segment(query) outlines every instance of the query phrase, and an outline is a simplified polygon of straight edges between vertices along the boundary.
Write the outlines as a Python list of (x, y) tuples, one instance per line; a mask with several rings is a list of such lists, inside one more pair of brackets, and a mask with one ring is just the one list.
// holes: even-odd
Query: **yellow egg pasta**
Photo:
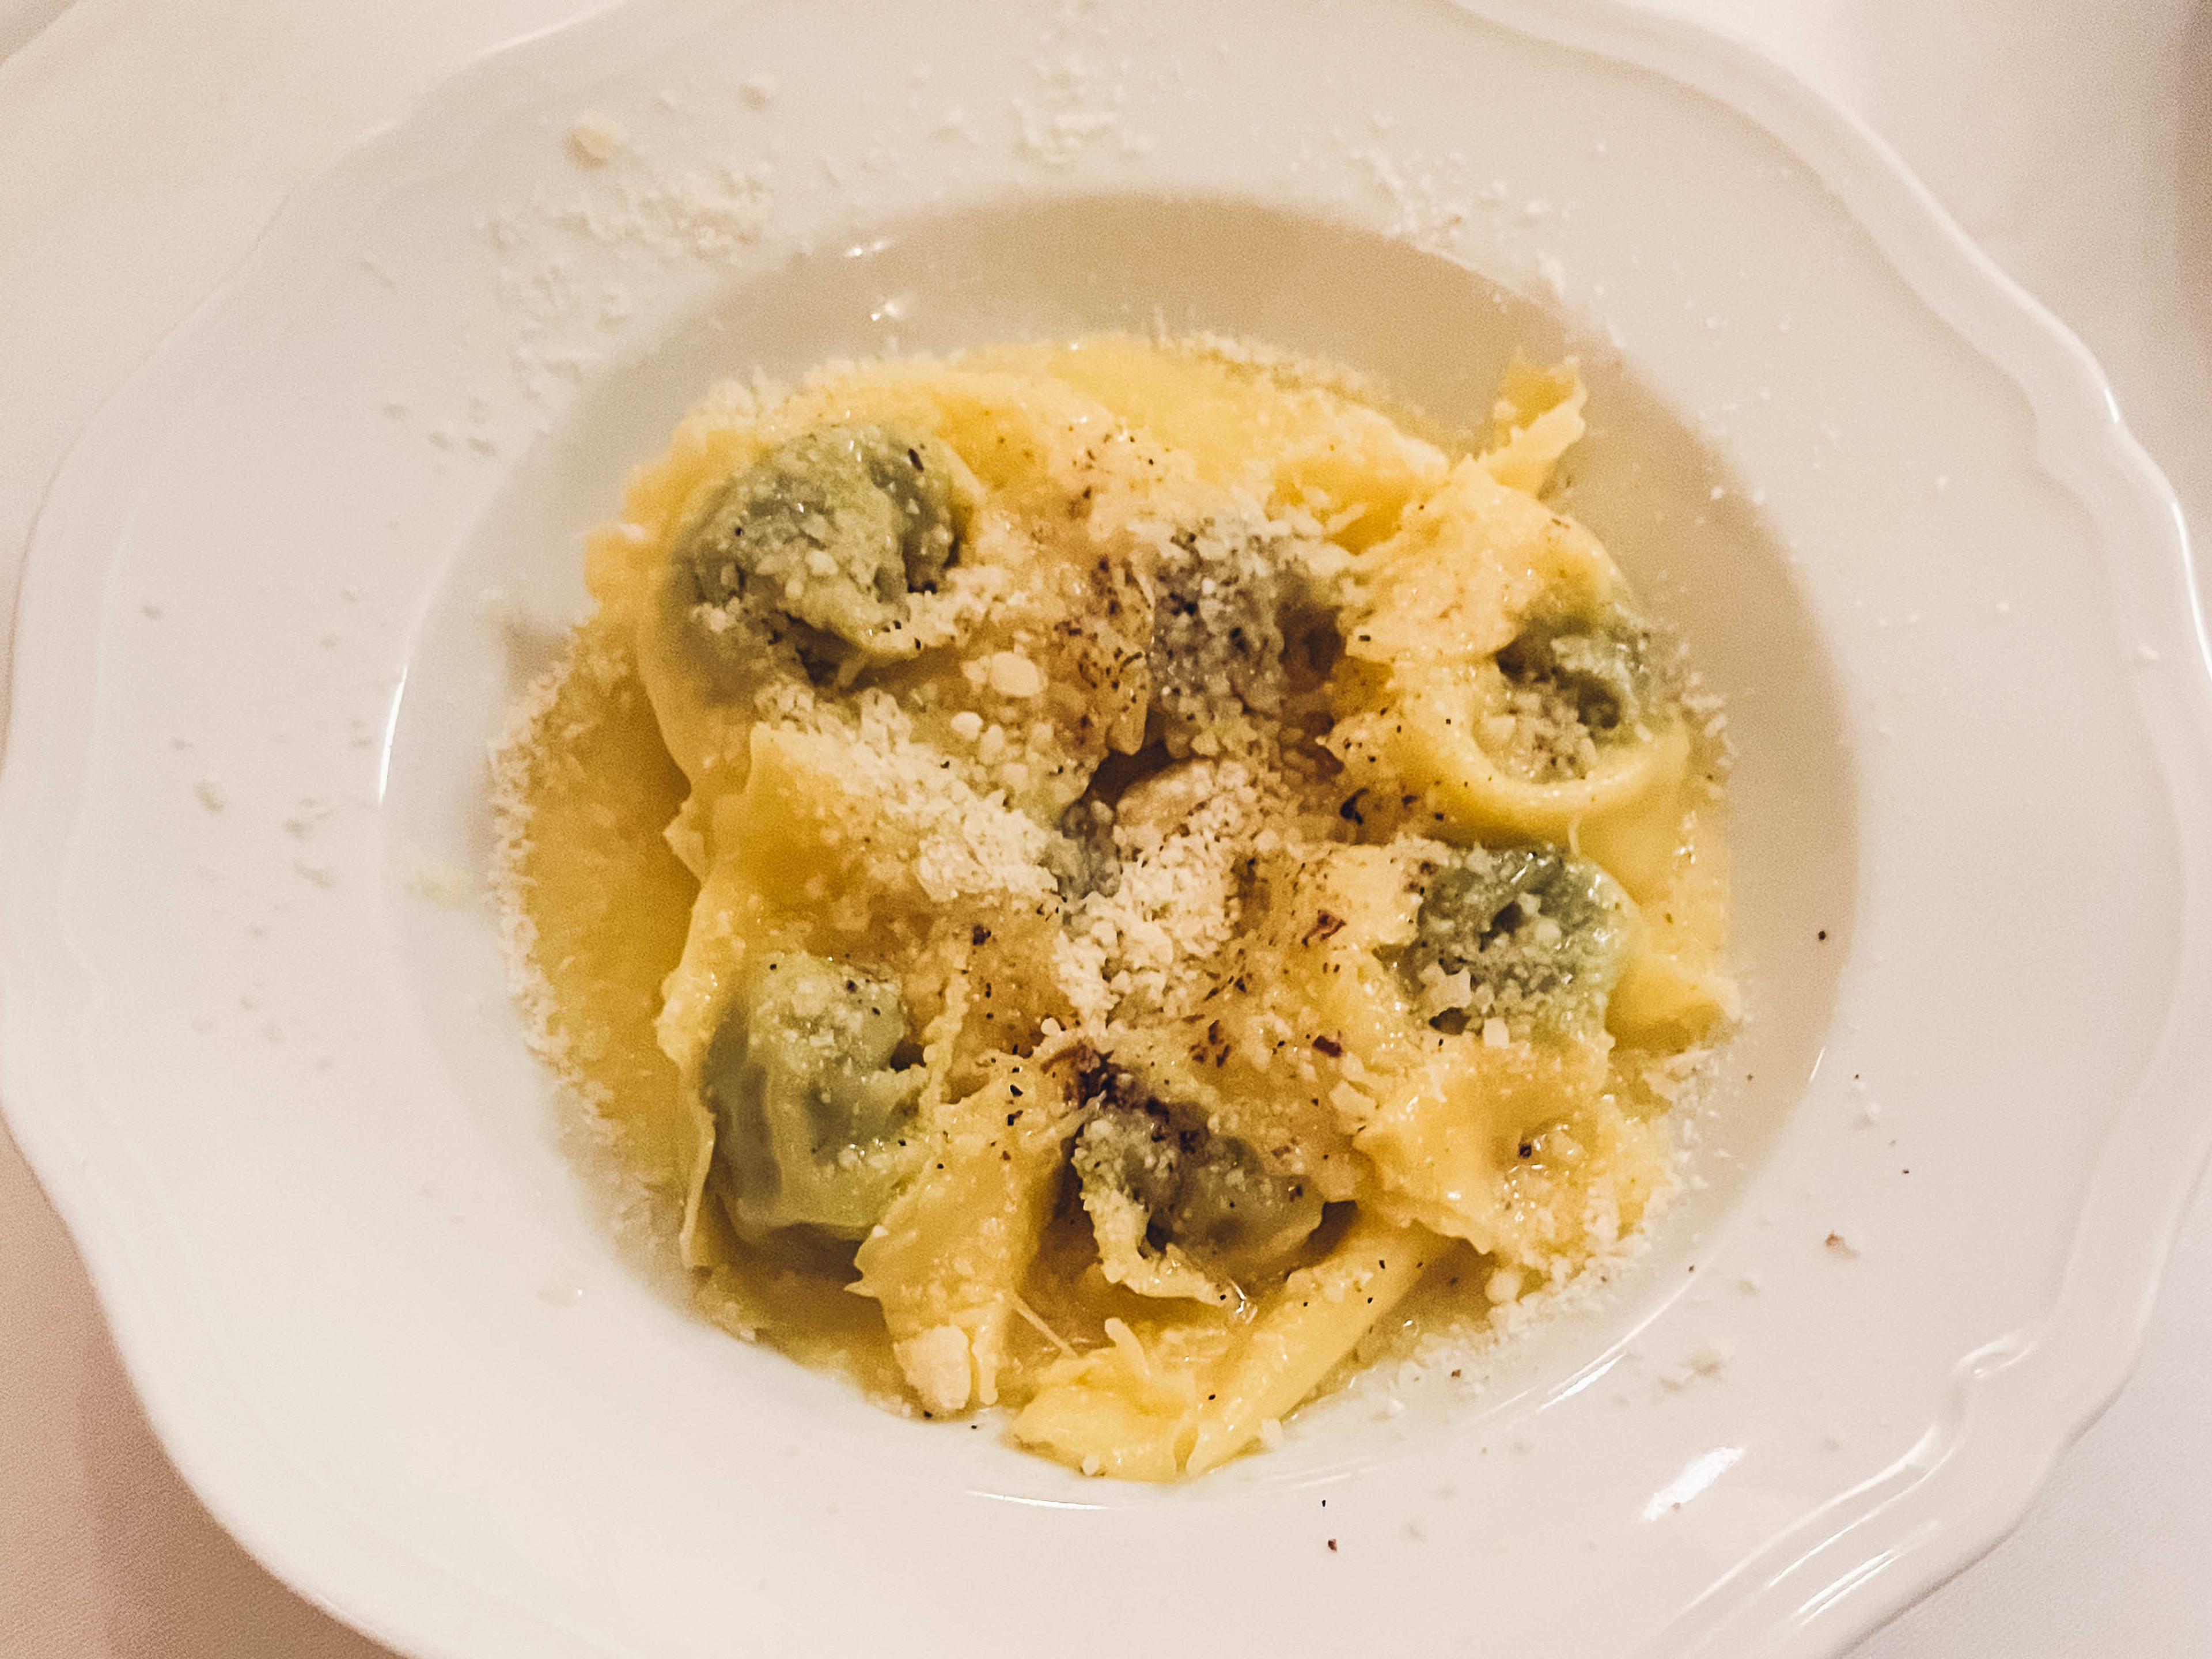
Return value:
[(1087, 1473), (1157, 1481), (1200, 1474), (1279, 1437), (1282, 1421), (1410, 1317), (1460, 1322), (1574, 1274), (1639, 1228), (1672, 1180), (1667, 1104), (1685, 1054), (1733, 1018), (1719, 754), (1685, 705), (1686, 671), (1603, 546), (1548, 495), (1559, 458), (1582, 435), (1585, 393), (1572, 364), (1510, 367), (1482, 442), (1460, 447), (1387, 410), (1344, 374), (1221, 343), (1103, 337), (824, 369), (789, 392), (721, 389), (687, 417), (586, 550), (595, 609), (501, 756), (501, 895), (542, 1045), (614, 1131), (625, 1165), (675, 1218), (669, 1243), (708, 1316), (935, 1419), (999, 1408), (1015, 1443)]

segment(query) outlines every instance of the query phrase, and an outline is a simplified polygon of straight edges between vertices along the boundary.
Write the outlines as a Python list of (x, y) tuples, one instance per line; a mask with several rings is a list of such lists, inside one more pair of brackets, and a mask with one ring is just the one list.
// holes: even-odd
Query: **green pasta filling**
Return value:
[(842, 1237), (860, 1237), (873, 1225), (919, 1159), (906, 1134), (924, 1076), (921, 1068), (893, 1063), (907, 1036), (898, 988), (816, 955), (783, 952), (765, 959), (748, 995), (722, 1024), (705, 1055), (700, 1087), (720, 1130), (718, 1146), (726, 1206), (739, 1228), (750, 1233), (801, 1224)]

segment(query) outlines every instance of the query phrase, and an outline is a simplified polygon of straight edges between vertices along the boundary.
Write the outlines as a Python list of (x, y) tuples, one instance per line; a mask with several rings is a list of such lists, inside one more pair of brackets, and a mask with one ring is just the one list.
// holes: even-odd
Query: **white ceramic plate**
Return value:
[[(1082, 5), (640, 0), (478, 64), (293, 202), (240, 275), (99, 416), (52, 489), (27, 565), (1, 818), (0, 1068), (11, 1125), (78, 1238), (156, 1428), (210, 1506), (277, 1572), (384, 1640), (419, 1655), (1056, 1652), (1436, 1650), (1564, 1655), (1829, 1652), (1991, 1544), (2126, 1368), (2169, 1232), (2212, 1133), (2201, 1099), (2212, 1065), (2212, 707), (2176, 510), (2081, 349), (1996, 276), (1869, 139), (1761, 62), (1711, 39), (1595, 3)], [(422, 899), (422, 871), (482, 866), (485, 742), (581, 596), (576, 537), (710, 379), (850, 352), (1156, 324), (1253, 334), (1354, 362), (1444, 415), (1476, 415), (1509, 346), (1582, 350), (1597, 398), (1575, 497), (1732, 699), (1741, 957), (1753, 1011), (1692, 1159), (1695, 1186), (1607, 1297), (1474, 1375), (1384, 1377), (1307, 1414), (1282, 1451), (1175, 1491), (1088, 1483), (975, 1432), (904, 1423), (704, 1326), (617, 1249), (506, 1004), (490, 915)], [(605, 166), (582, 166), (568, 135), (587, 110), (622, 137)]]

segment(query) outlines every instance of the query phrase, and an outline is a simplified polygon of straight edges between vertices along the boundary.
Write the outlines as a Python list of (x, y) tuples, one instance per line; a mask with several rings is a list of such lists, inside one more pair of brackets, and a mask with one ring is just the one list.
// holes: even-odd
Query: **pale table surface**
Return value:
[[(592, 7), (589, 0), (0, 0), (0, 634), (9, 623), (21, 544), (42, 488), (83, 419), (234, 263), (286, 190), (485, 46)], [(1664, 0), (1762, 45), (1878, 129), (1994, 256), (2083, 337), (2106, 365), (2130, 422), (2178, 487), (2192, 525), (2212, 524), (2212, 4), (2172, 0)], [(75, 1252), (11, 1144), (0, 1133), (0, 1652), (15, 1659), (371, 1659), (383, 1652), (290, 1594), (228, 1540), (173, 1473), (132, 1398)], [(2180, 1239), (2139, 1372), (2115, 1406), (2068, 1456), (2019, 1534), (1863, 1646), (1854, 1659), (2048, 1659), (2089, 1654), (2157, 1659), (2212, 1653), (2212, 1200), (2201, 1195)]]

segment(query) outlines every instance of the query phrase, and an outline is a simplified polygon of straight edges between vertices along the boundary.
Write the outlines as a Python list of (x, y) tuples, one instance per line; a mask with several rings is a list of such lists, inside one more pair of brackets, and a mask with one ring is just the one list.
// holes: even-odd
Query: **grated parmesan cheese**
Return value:
[(609, 118), (594, 111), (581, 114), (569, 130), (568, 141), (571, 152), (580, 163), (588, 167), (605, 166), (626, 144), (623, 130)]

